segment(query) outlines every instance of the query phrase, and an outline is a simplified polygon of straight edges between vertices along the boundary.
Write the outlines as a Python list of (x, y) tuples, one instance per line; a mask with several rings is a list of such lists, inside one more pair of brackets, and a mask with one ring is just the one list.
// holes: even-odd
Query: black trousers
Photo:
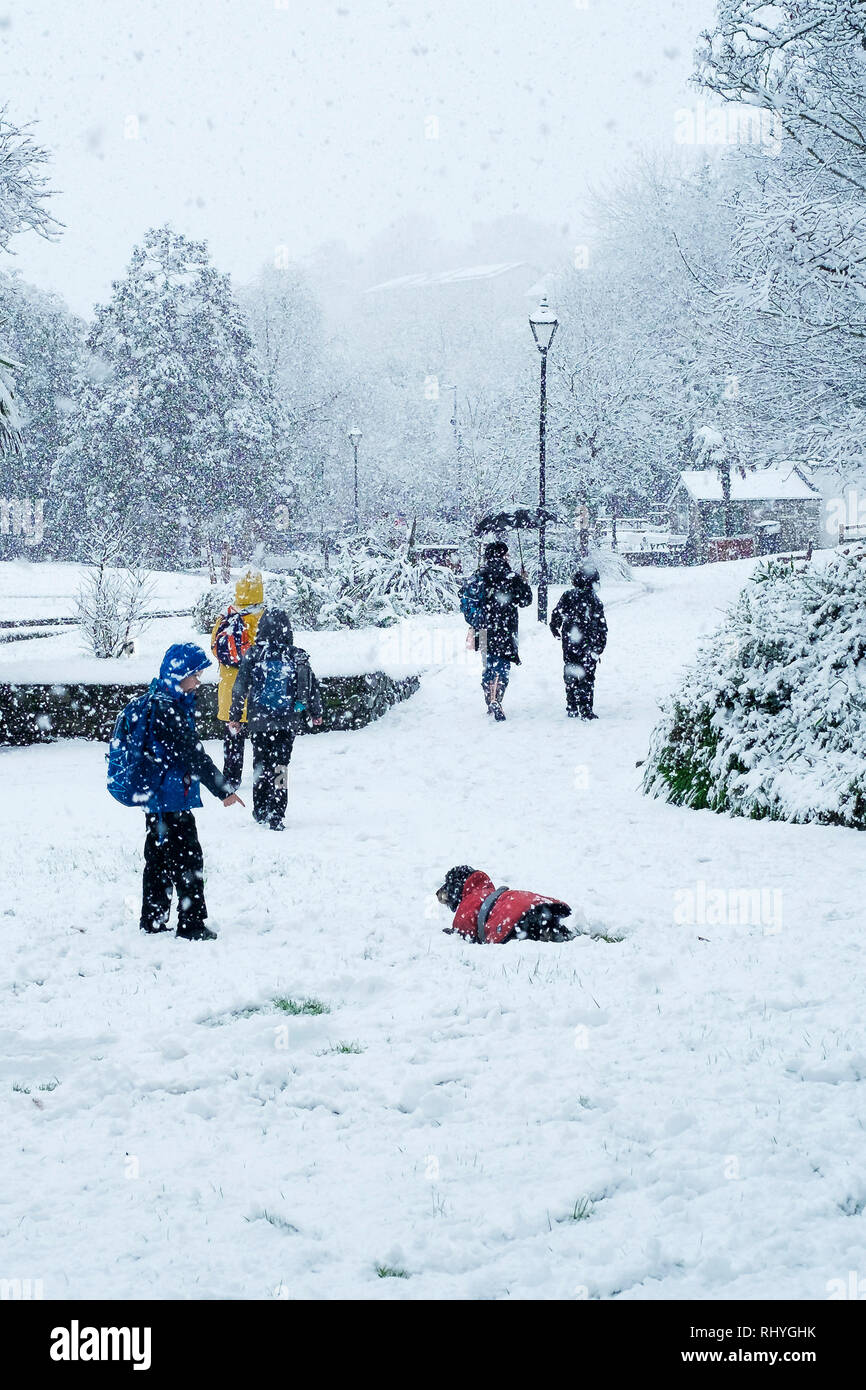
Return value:
[(495, 686), (498, 698), (502, 696), (507, 688), (510, 677), (511, 661), (507, 658), (487, 655), (482, 674), (481, 683), (485, 696), (489, 700)]
[(230, 785), (233, 791), (237, 791), (240, 786), (242, 780), (246, 731), (243, 725), (238, 733), (234, 735), (227, 727), (224, 739), (223, 776)]
[(272, 825), (283, 823), (288, 799), (287, 779), (294, 739), (292, 730), (276, 729), (271, 731), (250, 733), (253, 752), (253, 813), (255, 820)]
[(146, 814), (142, 911), (140, 925), (143, 930), (154, 931), (165, 930), (168, 925), (173, 887), (178, 893), (178, 931), (201, 927), (207, 915), (204, 893), (203, 856), (192, 811)]
[(580, 662), (566, 663), (564, 667), (564, 675), (567, 709), (570, 714), (577, 714), (586, 719), (593, 713), (594, 690), (596, 663), (588, 658), (583, 658)]

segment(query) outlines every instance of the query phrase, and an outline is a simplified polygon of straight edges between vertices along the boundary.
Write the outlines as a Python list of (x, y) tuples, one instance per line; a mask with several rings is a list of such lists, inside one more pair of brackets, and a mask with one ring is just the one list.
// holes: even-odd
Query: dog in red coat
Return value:
[(464, 865), (451, 868), (437, 894), (438, 901), (455, 913), (452, 927), (444, 929), (483, 944), (503, 944), (511, 940), (526, 939), (551, 942), (561, 942), (571, 940), (575, 934), (564, 922), (573, 912), (567, 903), (539, 894), (497, 887), (486, 873)]

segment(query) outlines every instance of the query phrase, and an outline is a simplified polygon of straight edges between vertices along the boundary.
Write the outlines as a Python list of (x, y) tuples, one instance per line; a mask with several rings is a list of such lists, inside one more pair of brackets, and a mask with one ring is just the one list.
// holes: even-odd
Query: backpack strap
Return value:
[(509, 891), (509, 887), (502, 887), (489, 894), (483, 901), (479, 910), (476, 927), (476, 937), (479, 944), (484, 944), (486, 924), (494, 906), (501, 896)]

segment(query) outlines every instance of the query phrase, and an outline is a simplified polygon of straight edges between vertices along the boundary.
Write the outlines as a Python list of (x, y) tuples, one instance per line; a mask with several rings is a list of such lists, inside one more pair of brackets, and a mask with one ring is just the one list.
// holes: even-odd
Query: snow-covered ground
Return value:
[[(86, 566), (60, 562), (32, 562), (19, 560), (0, 562), (0, 617), (12, 619), (36, 619), (48, 617), (68, 617), (72, 615), (74, 597), (87, 571)], [(152, 596), (149, 611), (166, 611), (191, 607), (208, 581), (201, 575), (154, 571), (151, 576)]]
[[(0, 682), (54, 683), (58, 681), (129, 684), (148, 681), (158, 669), (165, 648), (173, 642), (193, 642), (209, 651), (209, 636), (196, 630), (191, 618), (177, 617), (151, 620), (136, 638), (136, 655), (112, 660), (97, 659), (86, 651), (78, 626), (32, 630), (42, 635), (0, 644)], [(409, 619), (396, 631), (377, 629), (331, 632), (298, 632), (296, 640), (308, 650), (317, 676), (353, 675), (380, 669), (397, 678), (412, 674), (449, 654), (455, 633), (448, 637), (448, 651), (443, 650), (441, 634), (431, 636), (427, 622)], [(42, 565), (23, 562), (1, 562), (0, 567), (0, 620), (69, 617), (73, 612), (74, 596), (85, 572), (83, 566), (55, 563)], [(168, 612), (191, 608), (208, 583), (203, 575), (154, 572), (149, 612)], [(205, 675), (205, 681), (217, 681), (216, 665)]]
[[(137, 929), (142, 821), (106, 796), (102, 745), (71, 743), (0, 751), (3, 939), (1, 1277), (42, 1278), (46, 1298), (817, 1298), (863, 1265), (866, 1039), (863, 1032), (862, 841), (855, 831), (727, 819), (651, 801), (639, 793), (640, 770), (658, 701), (749, 570), (749, 563), (651, 572), (607, 595), (611, 640), (598, 677), (597, 724), (566, 721), (558, 645), (524, 613), (522, 659), (506, 698), (507, 724), (488, 723), (458, 617), (430, 625), (431, 660), (419, 693), (366, 730), (300, 740), (292, 767), (288, 834), (276, 837), (211, 799), (199, 816), (216, 944), (141, 937)], [(442, 932), (450, 918), (431, 896), (452, 864), (485, 867), (498, 882), (560, 895), (585, 910), (592, 934), (564, 946), (474, 947)], [(292, 1018), (275, 1008), (274, 999), (320, 1000), (330, 1012)], [(749, 920), (713, 908), (741, 892)]]

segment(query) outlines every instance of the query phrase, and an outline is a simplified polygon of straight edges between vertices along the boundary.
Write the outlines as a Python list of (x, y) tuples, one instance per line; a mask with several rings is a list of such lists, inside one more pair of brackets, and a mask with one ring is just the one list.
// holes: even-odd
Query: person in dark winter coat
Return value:
[(568, 716), (588, 720), (597, 718), (593, 711), (595, 675), (598, 661), (606, 646), (608, 631), (603, 606), (595, 590), (599, 577), (598, 571), (592, 564), (585, 564), (573, 576), (572, 584), (555, 607), (550, 624), (551, 631), (562, 643), (567, 710)]
[(287, 799), (287, 775), (295, 736), (308, 717), (313, 726), (321, 726), (323, 709), (320, 686), (310, 666), (307, 651), (295, 646), (290, 617), (285, 611), (267, 609), (259, 623), (256, 643), (241, 661), (232, 694), (229, 726), (240, 727), (240, 719), (246, 701), (247, 725), (253, 747), (253, 814), (256, 821), (275, 830), (283, 830)]
[(243, 803), (204, 750), (195, 730), (194, 710), (200, 672), (211, 664), (203, 650), (192, 644), (176, 644), (167, 649), (157, 678), (152, 681), (149, 692), (151, 713), (148, 752), (163, 773), (145, 805), (146, 819), (141, 927), (147, 933), (167, 932), (173, 887), (178, 895), (177, 936), (192, 940), (215, 939), (216, 934), (204, 926), (207, 913), (204, 896), (203, 857), (192, 810), (201, 807), (200, 782), (226, 806)]
[(508, 558), (508, 547), (504, 541), (493, 541), (484, 548), (485, 563), (478, 572), (483, 582), (484, 628), (486, 632), (486, 654), (481, 683), (489, 713), (499, 722), (505, 719), (501, 701), (509, 681), (511, 664), (520, 664), (518, 648), (518, 609), (532, 603), (532, 592), (524, 571), (517, 575), (511, 568)]

